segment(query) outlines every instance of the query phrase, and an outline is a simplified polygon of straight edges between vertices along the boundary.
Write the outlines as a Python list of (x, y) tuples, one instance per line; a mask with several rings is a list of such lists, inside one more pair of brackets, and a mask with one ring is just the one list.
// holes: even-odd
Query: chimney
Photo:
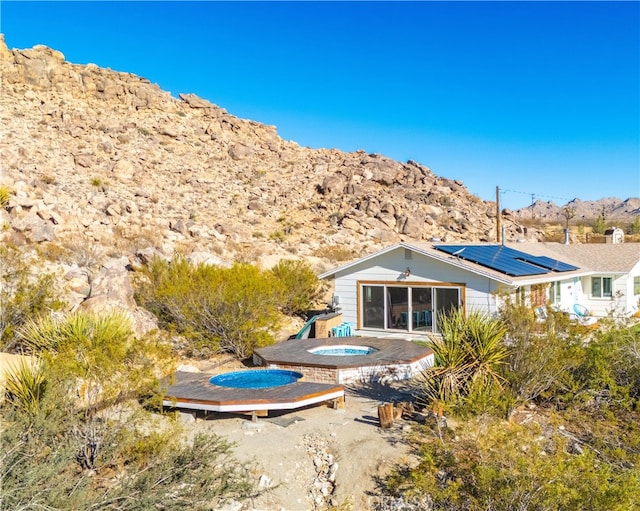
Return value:
[(567, 228), (565, 228), (564, 231), (564, 244), (568, 245), (569, 243), (570, 245), (570, 230)]

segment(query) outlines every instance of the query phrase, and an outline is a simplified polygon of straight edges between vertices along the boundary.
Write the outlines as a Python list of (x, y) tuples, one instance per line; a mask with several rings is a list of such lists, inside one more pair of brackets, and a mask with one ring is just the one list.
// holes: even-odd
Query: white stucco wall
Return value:
[[(604, 274), (596, 274), (591, 277), (585, 277), (582, 279), (583, 293), (583, 298), (577, 302), (586, 306), (589, 310), (592, 316), (599, 317), (606, 317), (612, 314), (617, 315), (627, 315), (634, 312), (633, 303), (633, 278), (629, 275)], [(591, 281), (592, 277), (607, 277), (612, 279), (612, 297), (594, 297), (591, 293)]]
[[(358, 321), (357, 301), (358, 282), (366, 281), (371, 282), (381, 281), (386, 282), (396, 282), (402, 285), (410, 285), (414, 283), (430, 283), (459, 284), (465, 286), (464, 305), (467, 312), (474, 310), (484, 313), (494, 313), (497, 309), (497, 301), (495, 295), (496, 283), (488, 278), (474, 274), (413, 252), (412, 259), (405, 259), (405, 248), (400, 248), (380, 255), (372, 260), (364, 261), (335, 275), (334, 294), (339, 297), (339, 304), (344, 320), (357, 325)], [(409, 267), (411, 272), (410, 277), (405, 277), (404, 272)]]

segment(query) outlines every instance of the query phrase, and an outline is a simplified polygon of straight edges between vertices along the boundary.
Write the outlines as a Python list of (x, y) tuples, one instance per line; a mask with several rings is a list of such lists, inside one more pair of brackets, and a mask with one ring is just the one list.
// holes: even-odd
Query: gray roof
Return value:
[(582, 244), (536, 243), (519, 244), (515, 247), (535, 255), (547, 255), (591, 270), (600, 273), (627, 273), (640, 263), (640, 243), (594, 244), (596, 243)]
[[(590, 275), (596, 273), (626, 273), (632, 270), (636, 264), (640, 264), (640, 244), (636, 243), (612, 244), (580, 244), (566, 245), (558, 243), (512, 243), (506, 244), (510, 247), (535, 256), (546, 256), (576, 266), (578, 270), (517, 277), (508, 276), (503, 273), (472, 262), (457, 258), (434, 248), (435, 243), (400, 243), (389, 247), (331, 270), (322, 274), (320, 278), (329, 277), (388, 252), (401, 248), (412, 250), (423, 255), (511, 286), (516, 286), (562, 280), (569, 278)], [(468, 242), (459, 245), (470, 245)]]

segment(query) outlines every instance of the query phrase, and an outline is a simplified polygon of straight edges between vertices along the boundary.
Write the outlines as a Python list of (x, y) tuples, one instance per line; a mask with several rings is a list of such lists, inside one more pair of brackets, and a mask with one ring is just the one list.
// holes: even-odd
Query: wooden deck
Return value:
[[(254, 361), (258, 363), (270, 364), (297, 365), (312, 367), (321, 367), (339, 369), (366, 366), (379, 366), (411, 364), (432, 355), (432, 350), (422, 345), (400, 339), (383, 339), (371, 337), (333, 337), (321, 339), (308, 339), (290, 340), (255, 350)], [(375, 347), (375, 352), (366, 355), (348, 356), (330, 356), (314, 354), (309, 351), (322, 346), (341, 346), (343, 345)]]
[(340, 385), (306, 382), (302, 381), (281, 386), (262, 389), (242, 389), (216, 386), (208, 382), (211, 376), (200, 373), (179, 372), (175, 373), (175, 382), (167, 388), (163, 402), (164, 406), (182, 409), (242, 413), (268, 412), (270, 410), (286, 410), (299, 408), (318, 403), (332, 401), (336, 405), (344, 402), (344, 387)]

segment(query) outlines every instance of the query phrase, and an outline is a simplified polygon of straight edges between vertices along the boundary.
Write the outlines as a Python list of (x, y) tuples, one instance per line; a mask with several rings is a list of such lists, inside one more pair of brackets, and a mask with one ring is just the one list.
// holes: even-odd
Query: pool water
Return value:
[(376, 351), (377, 349), (367, 346), (340, 345), (342, 346), (322, 346), (307, 351), (313, 354), (331, 356), (359, 356), (368, 355)]
[(225, 373), (212, 377), (209, 381), (211, 384), (223, 387), (235, 388), (258, 389), (276, 387), (294, 383), (304, 376), (300, 373), (295, 371), (273, 369), (263, 370), (250, 370)]

